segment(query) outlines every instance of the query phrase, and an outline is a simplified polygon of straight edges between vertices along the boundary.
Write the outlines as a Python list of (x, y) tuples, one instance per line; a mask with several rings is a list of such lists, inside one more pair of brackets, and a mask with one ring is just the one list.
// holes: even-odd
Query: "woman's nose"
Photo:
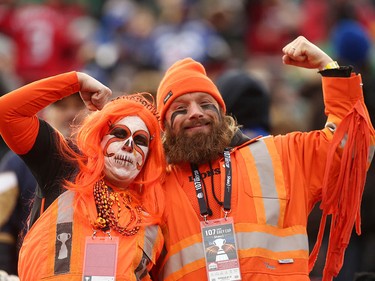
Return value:
[(126, 140), (124, 144), (122, 149), (127, 152), (132, 152), (133, 150), (133, 142), (131, 138), (130, 138)]

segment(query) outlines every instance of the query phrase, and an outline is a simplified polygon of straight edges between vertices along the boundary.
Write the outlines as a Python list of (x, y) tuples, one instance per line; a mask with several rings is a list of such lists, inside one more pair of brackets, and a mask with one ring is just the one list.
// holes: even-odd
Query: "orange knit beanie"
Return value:
[(209, 94), (216, 100), (225, 113), (226, 111), (226, 107), (223, 99), (218, 89), (213, 82), (207, 75), (203, 65), (191, 58), (185, 58), (174, 63), (166, 72), (157, 90), (157, 108), (160, 114), (162, 124), (163, 124), (166, 112), (173, 101), (178, 97), (187, 93), (202, 92)]

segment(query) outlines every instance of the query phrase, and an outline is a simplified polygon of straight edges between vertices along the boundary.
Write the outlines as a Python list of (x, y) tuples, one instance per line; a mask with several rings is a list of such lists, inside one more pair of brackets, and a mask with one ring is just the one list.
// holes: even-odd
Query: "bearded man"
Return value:
[(363, 99), (360, 76), (352, 72), (352, 67), (341, 67), (319, 48), (301, 36), (283, 48), (283, 64), (318, 70), (322, 77), (324, 98), (328, 120), (324, 129), (305, 133), (293, 132), (285, 135), (261, 137), (250, 139), (243, 134), (232, 117), (226, 115), (226, 106), (218, 90), (200, 63), (188, 58), (178, 61), (167, 70), (158, 88), (157, 101), (162, 123), (164, 147), (171, 168), (165, 184), (166, 203), (164, 235), (166, 243), (166, 255), (158, 267), (158, 280), (250, 280), (307, 281), (320, 247), (322, 231), (309, 260), (309, 249), (306, 228), (309, 212), (319, 200), (323, 211), (321, 229), (324, 229), (327, 216), (331, 215), (334, 222), (331, 232), (323, 281), (331, 280), (337, 275), (342, 265), (343, 257), (354, 223), (359, 221), (360, 200), (370, 159), (370, 147), (373, 143), (374, 133)]

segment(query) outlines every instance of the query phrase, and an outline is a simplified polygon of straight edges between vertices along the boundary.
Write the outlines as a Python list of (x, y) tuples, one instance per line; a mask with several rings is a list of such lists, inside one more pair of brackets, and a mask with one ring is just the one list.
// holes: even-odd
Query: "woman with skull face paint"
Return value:
[[(34, 82), (18, 89), (0, 98), (0, 132), (10, 148), (22, 157), (35, 176), (46, 200), (41, 208), (44, 211), (26, 235), (20, 252), (19, 273), (21, 280), (151, 280), (150, 271), (161, 253), (164, 241), (159, 226), (164, 201), (161, 185), (165, 171), (165, 160), (161, 143), (157, 112), (144, 93), (119, 97), (106, 104), (111, 91), (95, 79), (86, 74), (78, 72), (69, 72)], [(36, 113), (53, 102), (79, 91), (88, 109), (94, 111), (86, 117), (72, 138), (67, 140), (46, 122), (36, 117)]]

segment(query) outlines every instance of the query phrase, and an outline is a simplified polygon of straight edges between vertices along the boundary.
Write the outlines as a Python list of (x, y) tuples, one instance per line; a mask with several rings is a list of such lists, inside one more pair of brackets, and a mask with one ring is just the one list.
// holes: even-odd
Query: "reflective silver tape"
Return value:
[(266, 223), (270, 225), (277, 226), (280, 214), (280, 204), (279, 200), (275, 181), (274, 176), (274, 171), (271, 156), (265, 143), (264, 140), (261, 139), (256, 142), (251, 144), (248, 146), (254, 158), (259, 178), (262, 194), (263, 202), (265, 210)]

